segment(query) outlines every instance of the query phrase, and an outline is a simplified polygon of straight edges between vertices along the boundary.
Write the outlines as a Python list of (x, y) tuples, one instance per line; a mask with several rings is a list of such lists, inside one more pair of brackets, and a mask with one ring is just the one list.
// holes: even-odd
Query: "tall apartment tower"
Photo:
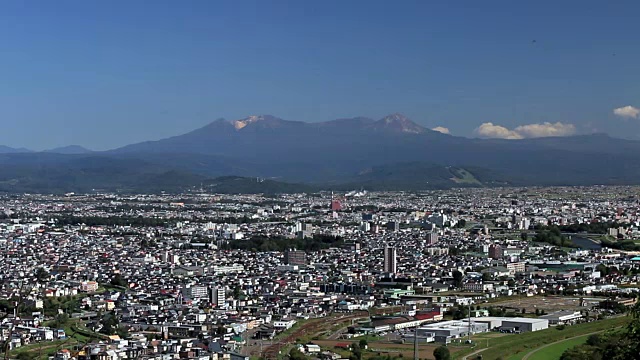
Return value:
[(388, 245), (386, 245), (384, 251), (384, 269), (383, 269), (385, 273), (396, 273), (397, 271), (397, 255), (396, 248)]
[(226, 292), (224, 287), (220, 286), (218, 287), (210, 287), (208, 290), (209, 294), (209, 302), (219, 307), (224, 307), (226, 303)]
[(438, 233), (434, 231), (432, 231), (427, 234), (426, 241), (428, 245), (432, 245), (438, 242)]

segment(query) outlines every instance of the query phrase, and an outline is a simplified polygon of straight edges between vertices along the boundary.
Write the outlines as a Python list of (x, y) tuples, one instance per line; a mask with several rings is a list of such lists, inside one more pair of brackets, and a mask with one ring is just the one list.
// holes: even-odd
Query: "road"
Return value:
[(462, 358), (464, 360), (466, 360), (488, 349), (489, 348), (484, 348), (477, 350), (467, 355)]

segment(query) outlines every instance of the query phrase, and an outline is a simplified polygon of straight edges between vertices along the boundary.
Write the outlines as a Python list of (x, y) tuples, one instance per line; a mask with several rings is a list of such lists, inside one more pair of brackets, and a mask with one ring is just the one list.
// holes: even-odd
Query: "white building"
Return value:
[(212, 304), (214, 304), (219, 307), (224, 307), (226, 304), (226, 292), (224, 287), (213, 287), (209, 289), (210, 293), (210, 299), (209, 299)]
[(547, 319), (551, 325), (574, 323), (583, 317), (579, 311), (559, 311), (554, 313), (546, 315), (540, 316), (541, 319)]
[(183, 296), (190, 299), (197, 299), (206, 298), (208, 294), (207, 289), (206, 287), (202, 286), (192, 286), (190, 287), (186, 287), (181, 289)]

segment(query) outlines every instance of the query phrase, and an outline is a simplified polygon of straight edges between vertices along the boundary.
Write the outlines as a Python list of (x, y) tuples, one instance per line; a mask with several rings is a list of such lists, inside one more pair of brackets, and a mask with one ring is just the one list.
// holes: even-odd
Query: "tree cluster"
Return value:
[(78, 216), (66, 215), (57, 218), (57, 223), (63, 226), (84, 224), (88, 226), (100, 226), (104, 225), (109, 226), (126, 226), (149, 227), (164, 227), (168, 225), (169, 220), (158, 218), (152, 218), (140, 216), (110, 216), (106, 217), (94, 216)]
[(542, 242), (561, 247), (575, 247), (575, 246), (568, 237), (562, 234), (560, 229), (556, 226), (550, 226), (545, 229), (541, 229), (537, 231), (535, 237), (534, 235), (533, 241), (538, 242)]
[(438, 360), (450, 360), (451, 358), (450, 352), (448, 348), (443, 345), (436, 348), (433, 353), (435, 359)]
[(118, 287), (123, 287), (125, 288), (129, 286), (128, 282), (121, 276), (122, 275), (118, 273), (114, 275), (114, 276), (111, 280), (110, 284), (113, 286)]
[(601, 239), (601, 245), (608, 248), (620, 250), (631, 251), (640, 251), (640, 245), (637, 245), (633, 240), (629, 240), (613, 241), (606, 239)]
[(597, 234), (606, 234), (609, 228), (616, 228), (629, 226), (626, 224), (622, 224), (615, 222), (595, 222), (593, 223), (578, 223), (567, 225), (562, 225), (558, 227), (562, 232), (575, 233), (579, 233), (583, 232)]
[(640, 352), (640, 300), (629, 310), (632, 320), (624, 330), (611, 330), (604, 333), (590, 335), (585, 344), (576, 346), (565, 351), (560, 358), (562, 360), (617, 360), (638, 359)]
[(344, 244), (343, 238), (338, 236), (320, 235), (315, 235), (311, 238), (299, 239), (291, 239), (279, 236), (275, 237), (255, 236), (247, 240), (238, 240), (230, 241), (223, 247), (227, 249), (237, 249), (249, 251), (258, 251), (262, 252), (275, 251), (283, 251), (294, 248), (299, 250), (308, 251), (317, 251), (331, 247), (338, 247)]

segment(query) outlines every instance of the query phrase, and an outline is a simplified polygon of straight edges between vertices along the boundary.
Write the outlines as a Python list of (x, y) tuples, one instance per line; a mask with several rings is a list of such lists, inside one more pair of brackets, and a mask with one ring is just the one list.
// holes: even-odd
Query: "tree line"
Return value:
[(604, 359), (611, 360), (617, 360), (638, 359), (640, 352), (640, 302), (638, 302), (629, 310), (632, 320), (626, 328), (609, 330), (603, 333), (595, 334), (589, 336), (585, 344), (575, 346), (566, 350), (561, 356), (560, 360), (600, 360)]
[(246, 240), (235, 240), (227, 242), (222, 248), (229, 250), (240, 250), (262, 252), (277, 251), (281, 252), (293, 248), (305, 251), (317, 251), (333, 247), (341, 247), (344, 243), (344, 239), (339, 236), (323, 235), (317, 234), (310, 238), (299, 239), (301, 238), (288, 238), (280, 236), (271, 237), (261, 236), (254, 236)]
[(534, 242), (542, 242), (561, 247), (575, 247), (576, 245), (565, 235), (563, 235), (561, 229), (557, 226), (554, 225), (538, 229), (533, 239)]

